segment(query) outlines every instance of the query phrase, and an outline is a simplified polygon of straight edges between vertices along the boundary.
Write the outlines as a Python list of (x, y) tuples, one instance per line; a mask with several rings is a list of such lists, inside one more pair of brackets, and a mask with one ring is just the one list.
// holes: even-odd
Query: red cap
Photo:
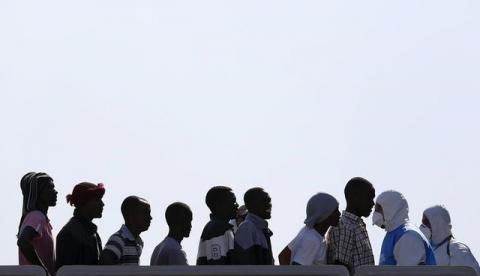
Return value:
[(79, 207), (84, 205), (89, 201), (93, 199), (98, 199), (102, 198), (105, 192), (104, 184), (100, 183), (96, 185), (91, 183), (83, 182), (76, 185), (73, 190), (72, 194), (66, 195), (67, 202), (76, 207)]

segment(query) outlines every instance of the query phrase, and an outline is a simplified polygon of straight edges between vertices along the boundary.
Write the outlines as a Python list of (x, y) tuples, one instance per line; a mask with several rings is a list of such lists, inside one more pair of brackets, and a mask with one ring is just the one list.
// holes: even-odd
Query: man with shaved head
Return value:
[(128, 265), (139, 265), (139, 261), (143, 247), (143, 242), (139, 234), (149, 229), (152, 218), (150, 214), (151, 211), (149, 203), (144, 199), (136, 196), (129, 196), (122, 202), (121, 211), (125, 221), (120, 230), (111, 236), (102, 253), (100, 259), (100, 264), (105, 265), (113, 265), (117, 264)]

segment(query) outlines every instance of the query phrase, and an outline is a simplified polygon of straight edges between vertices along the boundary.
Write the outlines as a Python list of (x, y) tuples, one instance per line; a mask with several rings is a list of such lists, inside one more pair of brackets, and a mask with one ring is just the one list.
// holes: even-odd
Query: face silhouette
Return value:
[(55, 206), (57, 201), (57, 195), (58, 193), (55, 189), (54, 182), (50, 179), (48, 179), (44, 181), (48, 181), (44, 186), (42, 190), (39, 195), (39, 203), (42, 204), (46, 206)]

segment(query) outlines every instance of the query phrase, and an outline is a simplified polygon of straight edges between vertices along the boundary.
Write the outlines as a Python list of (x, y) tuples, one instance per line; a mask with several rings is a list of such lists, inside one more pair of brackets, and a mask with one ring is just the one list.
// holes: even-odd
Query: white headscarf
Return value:
[(385, 231), (389, 232), (394, 230), (401, 225), (407, 223), (409, 218), (408, 215), (409, 210), (408, 203), (404, 196), (399, 192), (392, 190), (381, 193), (377, 198), (376, 203), (382, 206), (383, 211)]
[(312, 228), (314, 225), (323, 221), (327, 218), (338, 208), (339, 204), (337, 200), (332, 196), (326, 193), (317, 193), (309, 199), (306, 209), (306, 218), (304, 222), (308, 228)]
[(439, 244), (452, 235), (452, 230), (451, 219), (448, 211), (445, 207), (440, 205), (437, 205), (426, 209), (423, 214), (429, 220), (431, 227), (431, 241), (434, 246)]

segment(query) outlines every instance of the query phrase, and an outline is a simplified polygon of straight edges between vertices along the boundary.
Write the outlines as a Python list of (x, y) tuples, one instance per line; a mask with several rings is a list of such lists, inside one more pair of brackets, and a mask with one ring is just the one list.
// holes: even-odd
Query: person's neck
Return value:
[(178, 233), (174, 231), (169, 231), (168, 236), (169, 237), (175, 239), (178, 243), (182, 243), (180, 242), (182, 241), (184, 237), (183, 234)]
[(41, 206), (37, 206), (37, 210), (41, 212), (47, 216), (48, 211), (49, 207), (50, 206), (45, 206), (39, 205)]
[(80, 209), (75, 209), (74, 214), (74, 216), (78, 216), (83, 219), (87, 221), (92, 222), (92, 221), (94, 218), (93, 216), (86, 214)]
[(362, 217), (362, 215), (361, 215), (359, 210), (357, 208), (347, 205), (347, 207), (345, 211), (346, 211), (359, 217)]
[(125, 222), (125, 224), (128, 229), (131, 233), (136, 239), (140, 237), (139, 236), (141, 232), (136, 229), (136, 227), (135, 227), (129, 223)]
[(227, 222), (231, 219), (226, 216), (216, 213), (211, 213), (211, 218), (217, 220), (224, 222)]
[(314, 228), (322, 237), (325, 237), (326, 234), (330, 226), (331, 225), (318, 224), (320, 225), (315, 225)]

